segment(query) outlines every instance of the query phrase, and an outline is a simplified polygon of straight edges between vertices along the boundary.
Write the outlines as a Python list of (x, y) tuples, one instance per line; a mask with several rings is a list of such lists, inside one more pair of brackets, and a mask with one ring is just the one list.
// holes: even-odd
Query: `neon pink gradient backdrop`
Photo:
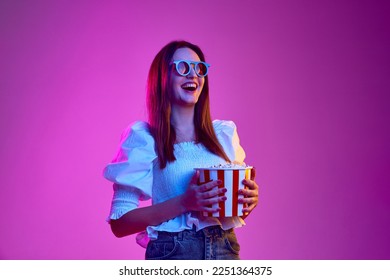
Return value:
[(145, 100), (145, 86), (148, 68), (154, 56), (163, 45), (174, 39), (185, 39), (201, 45), (211, 66), (210, 77), (212, 114), (214, 118), (235, 120), (247, 156), (247, 163), (256, 166), (261, 189), (260, 204), (247, 220), (247, 226), (237, 231), (242, 247), (242, 259), (390, 259), (390, 254), (389, 65), (389, 5), (387, 1), (192, 1), (132, 1), (0, 1), (0, 54), (1, 124), (0, 253), (0, 259), (143, 259), (144, 250), (135, 244), (134, 236), (118, 239), (114, 237), (105, 221), (109, 210), (112, 193), (111, 184), (100, 176), (102, 169), (115, 155), (121, 131), (132, 121), (146, 119)]

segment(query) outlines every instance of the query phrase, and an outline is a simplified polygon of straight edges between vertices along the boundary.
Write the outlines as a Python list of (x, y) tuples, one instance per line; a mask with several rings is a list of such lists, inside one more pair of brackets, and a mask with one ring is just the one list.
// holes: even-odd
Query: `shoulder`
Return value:
[(149, 132), (148, 123), (139, 121), (131, 124), (123, 131), (119, 148), (116, 155), (110, 163), (106, 165), (103, 171), (103, 175), (106, 179), (115, 183), (121, 186), (126, 186), (141, 190), (144, 194), (146, 198), (151, 196), (152, 178), (152, 172), (154, 161), (157, 157), (154, 148), (154, 142), (153, 138)]
[(236, 126), (234, 122), (229, 120), (214, 120), (213, 123), (214, 130), (217, 137), (222, 146), (226, 149), (226, 146), (230, 146), (234, 141), (235, 137), (237, 134)]
[(123, 133), (139, 133), (150, 134), (149, 131), (149, 125), (147, 122), (143, 121), (136, 121), (127, 126)]
[(236, 125), (233, 121), (219, 120), (215, 120), (213, 123), (214, 129), (218, 139), (224, 150), (232, 162), (237, 162), (242, 163), (245, 158), (245, 153), (242, 147), (241, 147)]
[(234, 122), (230, 120), (214, 120), (213, 122), (213, 126), (215, 131), (217, 135), (221, 133), (232, 133), (236, 130), (236, 126)]
[(150, 132), (149, 125), (147, 122), (143, 121), (137, 121), (132, 123), (122, 132), (121, 139), (122, 147), (123, 145), (127, 146), (129, 145), (133, 146), (134, 144), (139, 145), (155, 144), (154, 143), (154, 139)]

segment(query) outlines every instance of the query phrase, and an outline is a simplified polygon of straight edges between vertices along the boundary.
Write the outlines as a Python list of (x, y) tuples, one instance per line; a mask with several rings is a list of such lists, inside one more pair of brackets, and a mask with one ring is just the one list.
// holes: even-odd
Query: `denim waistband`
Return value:
[(233, 229), (224, 230), (218, 225), (214, 226), (210, 226), (197, 231), (195, 225), (193, 225), (192, 229), (188, 229), (178, 232), (173, 232), (159, 231), (158, 235), (161, 236), (169, 236), (173, 237), (176, 236), (179, 240), (186, 236), (190, 235), (195, 236), (216, 236), (223, 237), (226, 233), (230, 233), (235, 230)]

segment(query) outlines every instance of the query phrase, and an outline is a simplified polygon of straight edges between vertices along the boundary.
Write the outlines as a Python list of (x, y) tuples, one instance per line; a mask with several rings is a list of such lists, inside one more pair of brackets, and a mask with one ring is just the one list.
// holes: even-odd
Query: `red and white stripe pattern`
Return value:
[(240, 203), (238, 203), (238, 199), (243, 196), (238, 194), (238, 189), (243, 189), (246, 187), (241, 183), (245, 179), (250, 179), (251, 167), (246, 167), (248, 168), (234, 169), (198, 168), (195, 169), (200, 171), (200, 176), (198, 182), (199, 185), (210, 181), (217, 180), (221, 180), (222, 184), (217, 187), (222, 188), (228, 189), (225, 195), (228, 199), (218, 204), (220, 205), (215, 204), (211, 206), (216, 209), (219, 205), (220, 211), (213, 213), (203, 212), (203, 216), (218, 217), (222, 217), (243, 216), (242, 209), (247, 205)]

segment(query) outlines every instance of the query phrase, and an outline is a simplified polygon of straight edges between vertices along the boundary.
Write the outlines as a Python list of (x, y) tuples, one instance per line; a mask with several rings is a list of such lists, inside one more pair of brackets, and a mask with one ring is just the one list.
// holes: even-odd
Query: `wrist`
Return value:
[(184, 205), (186, 205), (185, 201), (185, 197), (183, 193), (182, 195), (177, 196), (177, 200), (176, 202), (179, 207), (180, 213), (181, 214), (188, 212), (188, 210), (186, 206)]

